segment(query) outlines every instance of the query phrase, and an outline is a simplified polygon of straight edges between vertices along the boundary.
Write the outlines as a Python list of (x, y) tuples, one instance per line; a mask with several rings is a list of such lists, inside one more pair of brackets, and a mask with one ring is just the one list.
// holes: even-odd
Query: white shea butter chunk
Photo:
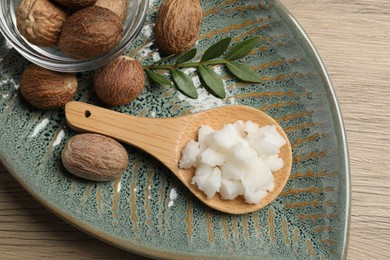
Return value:
[(208, 198), (212, 198), (220, 189), (222, 180), (221, 173), (220, 169), (217, 167), (211, 167), (207, 164), (201, 163), (197, 168), (195, 172), (195, 175), (192, 180), (192, 184), (196, 184), (202, 191), (204, 191)]
[(196, 165), (197, 161), (197, 157), (199, 154), (199, 143), (194, 141), (195, 140), (192, 140), (187, 143), (182, 152), (182, 156), (180, 161), (179, 163), (179, 167), (182, 168), (190, 168)]
[(251, 121), (238, 121), (233, 124), (227, 124), (220, 130), (216, 131), (208, 126), (202, 126), (199, 130), (197, 142), (193, 140), (189, 141), (183, 149), (179, 167), (187, 169), (195, 167), (195, 174), (192, 180), (192, 184), (196, 185), (201, 190), (210, 198), (214, 197), (216, 193), (220, 193), (222, 199), (228, 200), (232, 200), (239, 196), (243, 196), (246, 203), (253, 204), (258, 204), (268, 193), (274, 189), (274, 179), (273, 172), (277, 171), (283, 168), (284, 162), (279, 156), (280, 148), (286, 144), (286, 140), (277, 132), (276, 127), (269, 125), (262, 127)]

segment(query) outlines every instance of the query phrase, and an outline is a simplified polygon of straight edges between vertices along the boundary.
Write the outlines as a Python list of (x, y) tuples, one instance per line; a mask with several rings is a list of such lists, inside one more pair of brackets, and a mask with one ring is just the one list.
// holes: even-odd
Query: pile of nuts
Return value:
[[(92, 59), (114, 48), (122, 38), (122, 23), (127, 14), (128, 0), (21, 0), (16, 9), (16, 15), (17, 27), (21, 35), (32, 44), (42, 47), (58, 47), (65, 54), (76, 60)], [(94, 134), (84, 134), (72, 137), (66, 145), (62, 153), (62, 160), (66, 169), (74, 175), (91, 180), (104, 181), (118, 177), (127, 167), (127, 154), (125, 149), (118, 143), (110, 138)], [(198, 36), (202, 17), (202, 11), (199, 0), (165, 0), (160, 8), (156, 23), (156, 42), (162, 51), (168, 54), (184, 52), (194, 44)], [(92, 80), (93, 89), (101, 101), (110, 106), (117, 106), (127, 104), (139, 96), (144, 87), (144, 72), (141, 63), (137, 60), (124, 56), (120, 56), (113, 62), (96, 70)], [(31, 63), (25, 69), (21, 77), (20, 86), (21, 94), (30, 104), (39, 109), (54, 109), (62, 107), (74, 98), (78, 85), (78, 81), (75, 73), (64, 73), (51, 71)]]
[[(16, 18), (18, 30), (30, 43), (42, 47), (59, 47), (61, 51), (70, 57), (78, 60), (91, 59), (104, 53), (115, 47), (122, 38), (122, 22), (126, 17), (129, 0), (21, 0), (16, 9)], [(40, 109), (53, 109), (61, 107), (73, 99), (77, 86), (76, 74), (55, 72), (31, 64), (23, 72), (21, 83), (21, 92), (25, 99), (34, 106)], [(135, 99), (141, 92), (144, 86), (144, 77), (142, 65), (136, 60), (121, 56), (111, 64), (101, 68), (95, 73), (93, 86), (97, 95), (104, 103), (114, 106), (126, 104)]]
[[(32, 44), (43, 47), (49, 47), (58, 46), (62, 52), (75, 59), (91, 59), (100, 55), (115, 47), (122, 37), (122, 22), (126, 17), (129, 0), (21, 0), (16, 8), (16, 21), (19, 32)], [(202, 16), (202, 10), (199, 0), (165, 0), (162, 4), (157, 15), (155, 33), (156, 42), (162, 51), (168, 54), (176, 54), (186, 51), (195, 43), (199, 33)], [(93, 87), (96, 94), (106, 105), (117, 106), (126, 104), (137, 98), (144, 88), (144, 72), (141, 63), (137, 60), (125, 56), (121, 56), (113, 62), (96, 70), (93, 79)], [(76, 74), (68, 73), (53, 72), (35, 65), (29, 65), (22, 74), (21, 92), (25, 99), (34, 106), (40, 109), (53, 109), (61, 107), (73, 99), (77, 86)]]

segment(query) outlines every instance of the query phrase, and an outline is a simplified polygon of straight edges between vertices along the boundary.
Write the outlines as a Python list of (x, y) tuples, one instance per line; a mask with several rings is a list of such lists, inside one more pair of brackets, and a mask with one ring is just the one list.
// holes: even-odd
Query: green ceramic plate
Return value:
[[(111, 108), (121, 112), (146, 117), (172, 117), (230, 104), (242, 104), (261, 109), (276, 119), (287, 133), (292, 145), (294, 162), (291, 177), (279, 198), (266, 208), (251, 214), (234, 216), (220, 213), (206, 207), (188, 192), (163, 165), (153, 158), (135, 148), (127, 147), (130, 160), (129, 166), (123, 177), (113, 182), (105, 183), (89, 182), (73, 177), (64, 170), (60, 161), (60, 153), (66, 141), (75, 133), (66, 126), (63, 109), (55, 111), (40, 111), (33, 108), (22, 99), (18, 90), (21, 71), (28, 63), (0, 37), (0, 159), (13, 175), (36, 199), (67, 221), (98, 238), (130, 251), (156, 258), (233, 259), (256, 258), (289, 259), (338, 259), (345, 258), (348, 238), (349, 202), (349, 173), (346, 141), (340, 113), (332, 86), (318, 55), (309, 40), (297, 23), (278, 1), (257, 1), (203, 0), (204, 17), (199, 40), (197, 44), (201, 54), (209, 45), (229, 35), (235, 43), (252, 35), (260, 35), (262, 40), (260, 44), (252, 54), (242, 61), (253, 68), (265, 81), (260, 84), (244, 84), (234, 78), (222, 67), (215, 68), (223, 78), (227, 87), (228, 97), (222, 101), (208, 94), (202, 87), (198, 87), (199, 99), (195, 100), (188, 99), (171, 87), (163, 87), (148, 83), (142, 95), (134, 102), (126, 106)], [(127, 54), (138, 58), (145, 64), (149, 64), (160, 56), (153, 40), (153, 29), (156, 11), (160, 4), (159, 0), (150, 1), (149, 17), (142, 32), (129, 48)], [(79, 74), (80, 87), (75, 99), (100, 105), (91, 89), (90, 73)]]

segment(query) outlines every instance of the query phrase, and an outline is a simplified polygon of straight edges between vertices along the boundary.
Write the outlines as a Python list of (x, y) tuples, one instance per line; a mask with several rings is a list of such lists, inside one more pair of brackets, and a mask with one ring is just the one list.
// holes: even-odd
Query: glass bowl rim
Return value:
[[(46, 55), (41, 48), (28, 43), (19, 33), (14, 22), (15, 20), (15, 16), (14, 12), (10, 12), (10, 9), (14, 9), (14, 0), (7, 0), (0, 3), (0, 30), (7, 41), (14, 49), (29, 61), (47, 69), (62, 72), (81, 72), (95, 69), (109, 63), (122, 54), (125, 48), (137, 37), (145, 22), (147, 16), (147, 12), (149, 4), (149, 0), (136, 0), (134, 15), (130, 21), (124, 24), (124, 30), (122, 39), (113, 49), (95, 58), (86, 60), (77, 60), (66, 57), (62, 57), (55, 55)], [(9, 26), (12, 24), (13, 28)]]

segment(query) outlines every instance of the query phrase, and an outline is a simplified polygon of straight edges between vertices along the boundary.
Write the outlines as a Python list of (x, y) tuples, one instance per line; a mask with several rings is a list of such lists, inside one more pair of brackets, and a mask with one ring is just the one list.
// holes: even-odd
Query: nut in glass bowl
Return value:
[(15, 11), (20, 1), (21, 0), (2, 0), (0, 3), (0, 28), (1, 32), (7, 41), (23, 56), (30, 61), (40, 66), (51, 70), (65, 72), (80, 72), (95, 69), (109, 63), (122, 54), (124, 50), (138, 34), (142, 28), (146, 18), (149, 0), (128, 0), (127, 15), (123, 21), (123, 32), (122, 37), (116, 45), (116, 46), (103, 54), (91, 59), (78, 60), (71, 58), (62, 52), (59, 47), (40, 47), (29, 42), (18, 30)]

